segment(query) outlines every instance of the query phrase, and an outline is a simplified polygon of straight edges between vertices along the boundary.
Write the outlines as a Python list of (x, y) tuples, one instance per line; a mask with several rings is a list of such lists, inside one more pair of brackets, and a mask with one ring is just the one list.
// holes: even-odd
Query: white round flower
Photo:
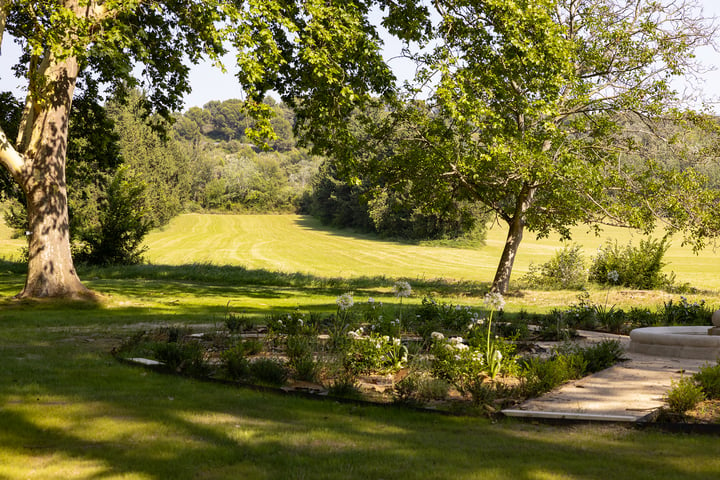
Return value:
[(394, 294), (398, 297), (408, 297), (411, 295), (412, 289), (410, 285), (407, 281), (398, 281), (393, 285), (393, 290)]
[(437, 332), (435, 331), (431, 333), (431, 336), (432, 340), (436, 340), (437, 341), (442, 340), (445, 338), (443, 334), (441, 332)]
[(457, 337), (452, 337), (449, 339), (450, 343), (455, 345), (460, 344), (462, 344), (464, 341), (462, 337), (456, 336)]
[(497, 310), (495, 311), (503, 310), (505, 305), (505, 301), (501, 293), (495, 292), (490, 292), (485, 295), (484, 302), (486, 306), (492, 310)]
[(457, 350), (464, 351), (469, 349), (468, 345), (461, 343), (455, 345), (455, 349)]
[(618, 282), (619, 278), (619, 274), (616, 270), (612, 270), (607, 273), (607, 278), (610, 283), (614, 284)]
[(340, 310), (346, 310), (352, 307), (354, 304), (352, 293), (345, 293), (336, 298), (336, 303)]

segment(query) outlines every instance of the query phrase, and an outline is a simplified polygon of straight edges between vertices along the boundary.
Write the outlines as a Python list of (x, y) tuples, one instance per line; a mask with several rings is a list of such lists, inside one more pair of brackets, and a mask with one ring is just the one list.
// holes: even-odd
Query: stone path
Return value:
[(569, 383), (539, 398), (527, 401), (515, 409), (503, 410), (506, 416), (533, 418), (627, 422), (640, 422), (650, 418), (664, 404), (663, 397), (670, 388), (673, 380), (677, 381), (683, 375), (691, 375), (708, 361), (702, 360), (667, 358), (627, 352), (630, 337), (590, 332), (578, 332), (590, 343), (607, 338), (619, 339), (625, 348), (627, 361), (597, 373)]

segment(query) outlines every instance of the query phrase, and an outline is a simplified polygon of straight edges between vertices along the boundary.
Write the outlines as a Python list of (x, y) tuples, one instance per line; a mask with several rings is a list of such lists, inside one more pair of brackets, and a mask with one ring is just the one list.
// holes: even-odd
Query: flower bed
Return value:
[(487, 294), (483, 308), (473, 308), (425, 299), (417, 306), (403, 305), (402, 299), (411, 294), (411, 286), (405, 282), (398, 282), (393, 290), (400, 301), (388, 306), (371, 298), (358, 304), (349, 292), (338, 297), (336, 313), (324, 316), (300, 311), (269, 315), (262, 324), (256, 324), (246, 316), (228, 311), (223, 326), (208, 332), (195, 333), (181, 327), (165, 327), (137, 334), (115, 349), (115, 354), (122, 358), (139, 357), (160, 361), (167, 368), (188, 375), (201, 376), (325, 395), (342, 396), (386, 403), (394, 402), (440, 409), (472, 409), (490, 413), (543, 393), (564, 382), (610, 366), (622, 357), (622, 349), (617, 341), (607, 341), (585, 348), (569, 343), (560, 343), (558, 347), (539, 357), (529, 329), (502, 320), (504, 301), (501, 295)]

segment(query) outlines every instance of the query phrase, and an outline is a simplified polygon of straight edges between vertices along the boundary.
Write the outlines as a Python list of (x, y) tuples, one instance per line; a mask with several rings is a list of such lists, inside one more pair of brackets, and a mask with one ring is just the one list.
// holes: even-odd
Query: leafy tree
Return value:
[[(418, 195), (452, 196), (478, 200), (508, 225), (507, 239), (492, 286), (495, 291), (506, 292), (515, 258), (526, 228), (542, 237), (554, 230), (569, 238), (571, 226), (580, 223), (609, 223), (652, 230), (656, 217), (673, 219), (672, 228), (686, 228), (696, 240), (719, 229), (709, 212), (717, 205), (716, 195), (693, 169), (670, 170), (650, 157), (623, 127), (629, 123), (642, 124), (651, 133), (674, 118), (699, 126), (702, 116), (677, 114), (678, 98), (669, 80), (692, 69), (692, 52), (697, 46), (711, 43), (714, 27), (702, 18), (693, 1), (543, 0), (488, 0), (481, 2), (440, 0), (434, 3), (440, 19), (429, 39), (435, 47), (412, 55), (419, 68), (417, 84), (432, 90), (426, 102), (411, 101), (386, 107), (387, 114), (365, 113), (356, 120), (364, 134), (335, 145), (334, 155), (362, 171), (411, 189)], [(377, 139), (396, 138), (392, 156)], [(640, 155), (640, 161), (630, 161), (632, 154)], [(373, 154), (357, 155), (361, 148)]]
[(142, 245), (142, 241), (153, 225), (146, 210), (146, 196), (147, 186), (140, 175), (134, 175), (123, 165), (114, 174), (110, 179), (102, 197), (97, 199), (98, 216), (97, 227), (80, 235), (80, 259), (93, 264), (136, 264), (141, 262), (145, 249)]
[(174, 216), (181, 212), (189, 196), (189, 190), (191, 183), (189, 167), (189, 159), (165, 124), (164, 128), (165, 134), (161, 135), (152, 125), (164, 125), (164, 119), (153, 119), (147, 110), (144, 96), (137, 91), (132, 91), (121, 101), (110, 101), (108, 107), (108, 113), (114, 122), (119, 141), (119, 155), (124, 165), (129, 171), (131, 176), (143, 179), (143, 183), (147, 186), (143, 195), (147, 219), (152, 227), (158, 227), (164, 225)]
[(183, 94), (189, 90), (187, 60), (197, 62), (203, 55), (219, 63), (227, 42), (238, 50), (239, 81), (249, 97), (248, 112), (261, 120), (247, 134), (257, 139), (269, 135), (270, 107), (262, 103), (265, 91), (275, 88), (285, 101), (297, 102), (299, 119), (306, 133), (321, 142), (330, 135), (341, 135), (347, 114), (373, 92), (390, 94), (394, 78), (380, 56), (377, 29), (368, 18), (372, 5), (388, 8), (384, 24), (397, 34), (412, 30), (411, 18), (424, 11), (409, 0), (291, 1), (240, 2), (231, 0), (0, 0), (0, 43), (6, 31), (21, 42), (25, 52), (17, 65), (19, 73), (28, 79), (28, 93), (17, 141), (12, 142), (4, 131), (0, 133), (0, 160), (26, 195), (30, 236), (28, 274), (21, 297), (75, 297), (89, 294), (76, 274), (70, 251), (67, 188), (65, 177), (69, 117), (78, 77), (83, 77), (87, 85), (103, 81), (113, 92), (124, 93), (142, 82), (134, 77), (135, 65), (141, 65), (149, 105), (165, 116), (179, 107)]

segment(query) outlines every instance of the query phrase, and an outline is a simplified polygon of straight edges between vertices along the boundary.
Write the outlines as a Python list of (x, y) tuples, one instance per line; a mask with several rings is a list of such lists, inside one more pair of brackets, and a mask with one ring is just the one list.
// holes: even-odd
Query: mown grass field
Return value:
[[(435, 479), (604, 480), (608, 478), (707, 480), (720, 474), (720, 444), (716, 437), (671, 434), (616, 426), (551, 426), (465, 417), (449, 417), (391, 408), (358, 406), (280, 396), (163, 375), (116, 363), (109, 351), (132, 333), (161, 325), (210, 326), (221, 324), (228, 300), (234, 309), (261, 316), (270, 310), (296, 308), (334, 311), (335, 296), (348, 290), (392, 302), (391, 278), (410, 277), (417, 292), (414, 301), (433, 290), (458, 301), (477, 302), (492, 274), (501, 236), (491, 232), (487, 247), (473, 251), (410, 246), (320, 228), (299, 216), (266, 217), (185, 215), (149, 237), (149, 258), (157, 265), (80, 269), (82, 279), (103, 296), (97, 304), (19, 302), (9, 298), (23, 286), (22, 267), (10, 262), (0, 262), (0, 435), (0, 480), (41, 479), (367, 479)], [(527, 242), (518, 268), (551, 255), (553, 245)], [(518, 308), (546, 292), (522, 292), (508, 299), (508, 307)], [(567, 304), (574, 300), (574, 292), (551, 292), (545, 302)], [(1, 240), (2, 253), (13, 252), (24, 240)], [(421, 279), (439, 276), (483, 282), (433, 282)]]
[[(417, 278), (446, 278), (484, 282), (492, 280), (504, 243), (505, 230), (500, 226), (490, 229), (485, 247), (469, 249), (422, 246), (379, 240), (374, 236), (323, 227), (313, 218), (291, 215), (235, 215), (219, 216), (191, 214), (175, 218), (167, 227), (148, 236), (148, 258), (151, 263), (173, 265), (200, 262), (222, 265), (237, 265), (286, 272), (299, 272), (331, 277), (379, 276)], [(689, 247), (682, 247), (680, 238), (674, 240), (666, 258), (669, 264), (666, 270), (675, 272), (678, 280), (703, 289), (720, 290), (720, 254), (708, 248), (696, 256)], [(538, 240), (529, 232), (520, 247), (513, 278), (518, 278), (526, 273), (531, 262), (538, 264), (547, 260), (562, 243), (557, 237)], [(600, 238), (581, 227), (575, 229), (573, 241), (582, 246), (588, 260), (607, 239), (618, 240), (622, 245), (632, 240), (636, 245), (642, 236), (628, 229), (608, 228)]]

